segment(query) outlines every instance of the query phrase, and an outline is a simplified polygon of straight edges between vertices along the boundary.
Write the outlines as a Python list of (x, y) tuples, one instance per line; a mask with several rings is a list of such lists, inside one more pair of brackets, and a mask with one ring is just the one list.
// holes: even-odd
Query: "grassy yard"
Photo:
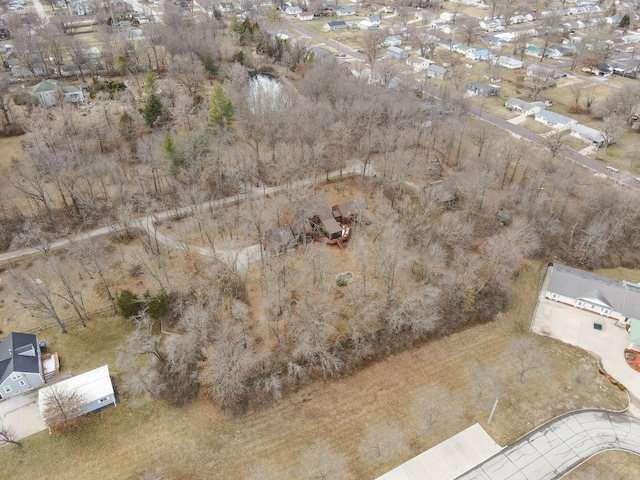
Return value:
[[(44, 432), (26, 439), (21, 453), (12, 448), (0, 449), (0, 462), (4, 465), (6, 478), (27, 479), (42, 473), (42, 465), (57, 465), (47, 471), (48, 478), (138, 478), (147, 471), (169, 478), (193, 478), (209, 470), (217, 478), (304, 478), (302, 457), (318, 442), (334, 452), (323, 460), (330, 463), (338, 456), (346, 461), (348, 473), (342, 478), (357, 479), (373, 478), (474, 423), (479, 421), (499, 444), (507, 444), (536, 425), (566, 410), (589, 406), (620, 408), (626, 404), (626, 396), (601, 379), (592, 356), (559, 342), (531, 335), (534, 347), (546, 360), (520, 384), (504, 354), (515, 339), (526, 335), (544, 265), (540, 263), (526, 263), (513, 284), (513, 307), (492, 323), (471, 327), (445, 338), (436, 339), (371, 364), (353, 375), (324, 382), (316, 381), (287, 396), (279, 403), (265, 406), (239, 417), (226, 416), (202, 398), (186, 408), (174, 408), (158, 402), (134, 408), (126, 397), (118, 407), (104, 411), (74, 434), (54, 439)], [(120, 319), (93, 322), (86, 330), (73, 329), (64, 339), (54, 334), (44, 339), (65, 356), (69, 368), (91, 367), (116, 358), (114, 348), (130, 327)], [(366, 463), (363, 450), (371, 426), (382, 432), (391, 427), (400, 429), (408, 447), (380, 463)], [(492, 391), (477, 401), (471, 391), (474, 378), (468, 365), (476, 360), (496, 382)], [(430, 426), (421, 421), (424, 411), (419, 402), (438, 390), (446, 393), (447, 401), (441, 402), (436, 421)], [(496, 394), (501, 396), (492, 426), (485, 424)]]
[(570, 473), (563, 477), (563, 480), (610, 480), (640, 478), (640, 457), (630, 453), (619, 451), (607, 451), (601, 453), (590, 459), (582, 465)]

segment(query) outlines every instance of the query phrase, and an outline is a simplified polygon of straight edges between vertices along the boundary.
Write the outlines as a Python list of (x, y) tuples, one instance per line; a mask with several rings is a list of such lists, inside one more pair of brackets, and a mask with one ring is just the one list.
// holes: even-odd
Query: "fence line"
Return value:
[[(105, 314), (109, 312), (113, 315), (113, 306), (106, 306), (87, 313), (87, 317), (85, 320), (85, 324), (97, 317), (103, 318), (109, 316)], [(45, 324), (23, 331), (23, 333), (36, 334), (55, 327), (60, 328), (59, 324), (56, 322)], [(77, 324), (81, 324), (81, 320), (75, 316), (71, 316), (60, 319), (65, 328), (76, 326)]]

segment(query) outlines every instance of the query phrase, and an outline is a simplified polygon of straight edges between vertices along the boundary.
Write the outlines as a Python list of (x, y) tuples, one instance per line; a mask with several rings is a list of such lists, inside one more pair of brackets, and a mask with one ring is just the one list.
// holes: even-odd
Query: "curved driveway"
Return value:
[(597, 453), (607, 450), (623, 450), (640, 455), (640, 421), (623, 413), (595, 409), (567, 413), (537, 428), (472, 469), (457, 477), (456, 480), (540, 480), (557, 479)]

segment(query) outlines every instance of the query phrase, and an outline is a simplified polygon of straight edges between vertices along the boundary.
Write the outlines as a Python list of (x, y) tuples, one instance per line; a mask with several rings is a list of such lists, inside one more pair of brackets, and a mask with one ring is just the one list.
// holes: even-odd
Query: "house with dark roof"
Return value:
[(0, 344), (0, 400), (22, 393), (44, 384), (44, 378), (39, 345), (35, 335), (12, 332)]
[(486, 97), (493, 96), (497, 95), (497, 87), (480, 82), (472, 82), (468, 83), (467, 88), (467, 95), (478, 95)]
[(347, 28), (347, 26), (346, 22), (342, 21), (332, 21), (325, 23), (323, 27), (323, 30), (328, 31), (333, 31)]
[(549, 263), (551, 272), (545, 293), (545, 298), (563, 303), (629, 324), (632, 319), (640, 319), (640, 284), (616, 280), (556, 263)]

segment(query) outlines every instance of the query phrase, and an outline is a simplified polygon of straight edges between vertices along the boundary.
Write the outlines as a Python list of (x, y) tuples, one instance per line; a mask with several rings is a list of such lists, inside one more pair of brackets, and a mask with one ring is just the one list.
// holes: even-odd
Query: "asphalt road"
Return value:
[[(529, 141), (544, 148), (548, 148), (545, 138), (518, 125), (514, 125), (503, 119), (497, 116), (482, 110), (481, 108), (474, 105), (465, 105), (464, 108), (467, 112), (504, 130), (512, 134)], [(640, 189), (640, 182), (634, 178), (619, 172), (615, 173), (608, 170), (605, 165), (598, 161), (573, 150), (565, 148), (561, 148), (559, 154), (574, 162), (592, 170), (593, 171), (608, 176), (618, 183), (623, 184), (636, 189)]]
[(625, 414), (600, 410), (584, 410), (563, 415), (539, 427), (464, 474), (458, 476), (455, 480), (549, 480), (559, 478), (597, 453), (612, 449), (623, 450), (640, 455), (640, 421)]
[[(289, 27), (314, 40), (319, 43), (324, 44), (361, 62), (365, 62), (365, 56), (337, 42), (326, 38), (311, 31), (297, 23), (291, 21), (287, 19), (283, 19), (289, 26)], [(331, 21), (331, 18), (327, 16), (327, 21)]]

